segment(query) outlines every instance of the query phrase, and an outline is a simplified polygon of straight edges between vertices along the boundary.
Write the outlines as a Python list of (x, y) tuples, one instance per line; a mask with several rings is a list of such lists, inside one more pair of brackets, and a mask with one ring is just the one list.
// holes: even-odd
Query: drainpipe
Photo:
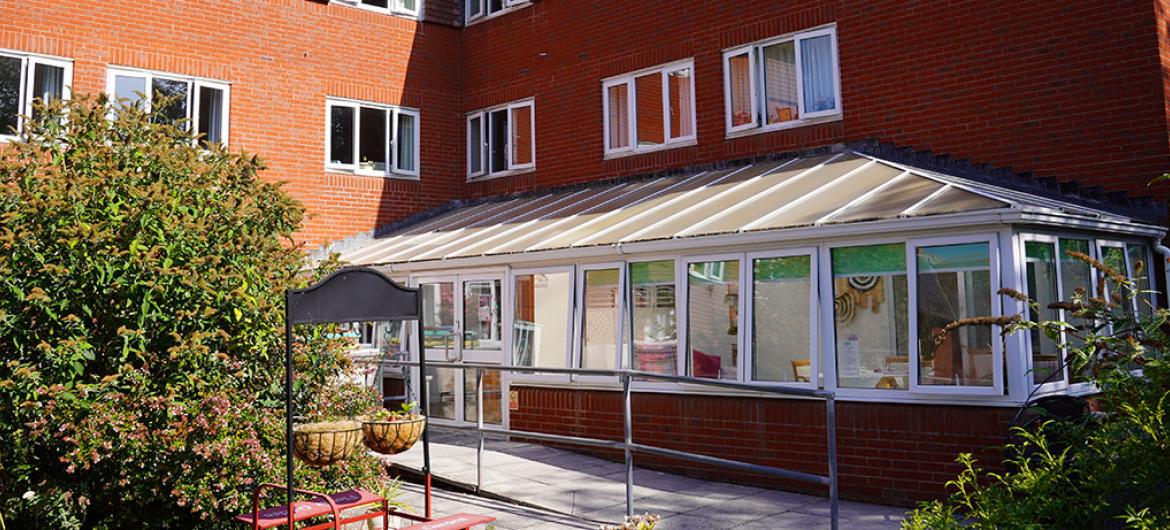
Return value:
[(1162, 263), (1165, 285), (1164, 301), (1166, 299), (1167, 306), (1170, 307), (1170, 249), (1160, 243), (1154, 246), (1154, 250), (1160, 255), (1162, 256)]

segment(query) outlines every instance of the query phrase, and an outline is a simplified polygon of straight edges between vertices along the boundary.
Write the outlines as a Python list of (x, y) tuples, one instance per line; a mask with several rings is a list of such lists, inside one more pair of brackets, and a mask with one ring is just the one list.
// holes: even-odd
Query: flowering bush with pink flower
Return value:
[[(303, 250), (291, 239), (302, 219), (302, 208), (276, 185), (258, 178), (263, 166), (256, 157), (201, 145), (197, 138), (139, 109), (116, 106), (101, 99), (80, 97), (42, 109), (26, 125), (24, 138), (0, 149), (0, 414), (0, 511), (8, 528), (227, 528), (230, 516), (250, 508), (250, 493), (257, 482), (281, 482), (284, 450), (283, 363), (283, 290), (306, 283)], [(378, 403), (369, 394), (334, 383), (347, 362), (345, 341), (323, 328), (298, 330), (296, 396), (300, 414), (319, 414), (338, 406), (365, 413)], [(363, 454), (334, 469), (298, 468), (300, 486), (312, 489), (385, 486), (379, 462)]]

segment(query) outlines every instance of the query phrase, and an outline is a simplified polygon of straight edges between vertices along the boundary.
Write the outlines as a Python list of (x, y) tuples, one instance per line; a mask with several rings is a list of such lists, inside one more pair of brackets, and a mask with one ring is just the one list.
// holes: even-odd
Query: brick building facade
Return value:
[[(743, 1), (715, 3), (651, 1), (479, 0), (354, 0), (116, 1), (80, 4), (35, 0), (0, 3), (0, 58), (60, 60), (70, 64), (72, 93), (91, 94), (113, 89), (112, 67), (230, 86), (227, 146), (258, 154), (270, 165), (264, 177), (288, 182), (287, 190), (306, 205), (310, 216), (300, 236), (310, 249), (383, 227), (454, 202), (638, 177), (730, 167), (733, 163), (875, 142), (888, 152), (924, 151), (941, 166), (963, 166), (1102, 204), (1137, 203), (1140, 197), (1168, 198), (1166, 191), (1146, 184), (1170, 168), (1170, 80), (1162, 73), (1170, 61), (1170, 3), (1154, 1), (1043, 3), (999, 0), (959, 2)], [(998, 403), (967, 403), (943, 398), (901, 403), (842, 402), (840, 416), (842, 494), (852, 498), (905, 502), (937, 495), (954, 472), (953, 454), (999, 445), (1022, 397), (1019, 380), (1009, 380)], [(822, 473), (824, 420), (818, 407), (801, 400), (647, 392), (636, 401), (640, 441)], [(732, 133), (730, 59), (748, 44), (759, 55), (770, 39), (831, 34), (836, 94), (829, 113)], [(417, 175), (362, 176), (363, 160), (331, 168), (333, 106), (373, 104), (417, 113)], [(511, 428), (620, 438), (620, 395), (608, 388), (562, 388), (516, 383)], [(645, 115), (652, 122), (673, 115), (664, 135), (682, 138), (673, 144), (609, 153), (604, 134), (615, 115), (603, 87), (664, 64), (662, 98), (673, 102)], [(469, 165), (492, 166), (500, 159), (501, 172), (469, 178)], [(473, 122), (484, 150), (467, 148)], [(772, 107), (762, 104), (754, 119), (771, 122)], [(420, 270), (396, 269), (415, 283)], [(633, 136), (658, 134), (638, 123)], [(640, 74), (630, 77), (630, 91), (639, 90)], [(1024, 353), (1001, 354), (1024, 365)], [(677, 101), (694, 101), (686, 112)]]

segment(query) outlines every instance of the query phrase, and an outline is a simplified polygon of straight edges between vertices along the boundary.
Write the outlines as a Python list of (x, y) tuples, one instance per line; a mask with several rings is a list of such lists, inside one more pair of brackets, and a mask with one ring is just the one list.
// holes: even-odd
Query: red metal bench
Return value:
[(493, 522), (496, 518), (472, 514), (458, 514), (414, 525), (399, 530), (471, 530), (473, 527)]
[[(294, 489), (296, 493), (312, 497), (311, 500), (293, 502), (293, 524), (323, 517), (331, 517), (331, 521), (314, 524), (301, 530), (309, 530), (340, 529), (341, 525), (382, 517), (383, 528), (388, 528), (388, 517), (392, 513), (385, 498), (360, 489), (353, 489), (329, 495), (306, 490)], [(274, 484), (261, 484), (253, 494), (253, 511), (235, 517), (234, 519), (251, 526), (253, 530), (263, 530), (289, 524), (288, 505), (281, 505), (261, 510), (259, 502), (262, 490), (269, 489), (285, 490), (286, 486)], [(372, 507), (372, 511), (342, 519), (341, 513), (346, 510), (364, 506)]]

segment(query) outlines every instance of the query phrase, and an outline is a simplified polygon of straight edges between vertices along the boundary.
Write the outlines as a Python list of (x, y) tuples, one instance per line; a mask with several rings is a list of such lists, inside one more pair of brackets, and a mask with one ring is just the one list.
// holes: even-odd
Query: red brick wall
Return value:
[[(467, 28), (464, 36), (466, 69), (465, 110), (535, 95), (537, 112), (537, 173), (474, 184), (470, 192), (481, 195), (536, 186), (549, 186), (848, 141), (876, 139), (969, 160), (1143, 195), (1150, 179), (1170, 169), (1170, 146), (1158, 38), (1167, 17), (1156, 18), (1154, 2), (1081, 0), (1056, 3), (991, 0), (939, 2), (821, 0), (810, 2), (747, 0), (735, 2), (614, 1), (546, 2)], [(837, 22), (844, 121), (725, 141), (721, 49), (832, 22)], [(600, 79), (691, 56), (695, 57), (698, 146), (603, 161)]]
[[(263, 177), (288, 182), (287, 190), (306, 205), (311, 216), (301, 236), (312, 246), (354, 234), (440, 204), (459, 194), (464, 180), (461, 143), (448, 140), (463, 135), (460, 89), (461, 30), (446, 24), (459, 21), (448, 13), (459, 5), (453, 0), (430, 0), (427, 14), (437, 23), (421, 22), (345, 6), (304, 0), (117, 0), (94, 2), (25, 1), (0, 3), (0, 48), (62, 56), (74, 59), (74, 92), (93, 93), (105, 90), (107, 65), (126, 66), (231, 81), (230, 148), (259, 154), (269, 166)], [(421, 108), (421, 182), (325, 173), (325, 97), (329, 95)]]
[[(904, 504), (943, 495), (945, 482), (954, 478), (961, 468), (953, 461), (959, 452), (974, 452), (984, 468), (999, 469), (997, 447), (1005, 444), (1009, 422), (1016, 409), (987, 407), (837, 402), (838, 456), (841, 496), (849, 499)], [(642, 444), (827, 475), (827, 452), (824, 402), (811, 400), (720, 397), (651, 393), (633, 394), (634, 441)], [(619, 440), (624, 438), (621, 392), (576, 390), (512, 386), (519, 394), (519, 409), (510, 412), (511, 429)], [(816, 486), (636, 454), (635, 463), (694, 476), (781, 487), (823, 494), (828, 490)], [(596, 454), (617, 459), (618, 452), (591, 451)]]

